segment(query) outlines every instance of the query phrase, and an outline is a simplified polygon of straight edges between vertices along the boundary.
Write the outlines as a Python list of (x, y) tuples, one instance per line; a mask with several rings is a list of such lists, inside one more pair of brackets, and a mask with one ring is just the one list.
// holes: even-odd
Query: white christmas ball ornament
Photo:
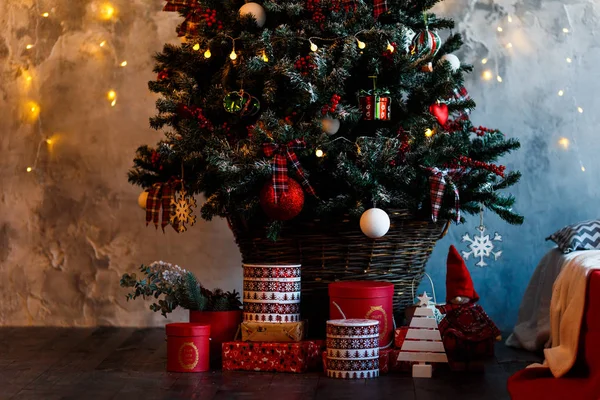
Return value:
[(240, 16), (244, 16), (249, 14), (253, 16), (256, 21), (257, 27), (263, 27), (266, 21), (266, 13), (263, 7), (255, 2), (250, 2), (245, 4), (240, 8), (239, 12)]
[(387, 213), (380, 209), (376, 208), (372, 208), (364, 212), (361, 217), (360, 222), (360, 227), (362, 231), (367, 237), (375, 239), (384, 236), (388, 231), (390, 227), (390, 219)]
[(139, 195), (138, 200), (138, 204), (141, 208), (145, 210), (146, 208), (148, 196), (149, 195), (148, 191), (145, 190)]
[(440, 64), (446, 62), (450, 63), (452, 71), (453, 72), (454, 72), (458, 71), (461, 65), (461, 63), (458, 57), (452, 54), (444, 54), (440, 59)]
[(323, 118), (321, 121), (322, 126), (322, 130), (329, 135), (333, 135), (337, 133), (339, 131), (340, 125), (340, 121), (339, 119), (327, 118)]

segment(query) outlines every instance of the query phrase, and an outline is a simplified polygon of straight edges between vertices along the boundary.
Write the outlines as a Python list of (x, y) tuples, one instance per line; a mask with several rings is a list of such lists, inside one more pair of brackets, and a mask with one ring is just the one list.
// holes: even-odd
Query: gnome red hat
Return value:
[(447, 262), (446, 291), (446, 301), (449, 302), (453, 299), (458, 296), (471, 298), (472, 302), (479, 300), (479, 295), (475, 292), (472, 280), (469, 272), (463, 259), (455, 247), (451, 244), (449, 251)]

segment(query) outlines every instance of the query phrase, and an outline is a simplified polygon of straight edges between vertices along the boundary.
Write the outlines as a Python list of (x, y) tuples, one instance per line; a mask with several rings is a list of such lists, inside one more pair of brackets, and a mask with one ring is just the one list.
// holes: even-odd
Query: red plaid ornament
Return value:
[(182, 36), (193, 35), (197, 33), (197, 24), (202, 20), (202, 10), (197, 0), (167, 0), (167, 4), (164, 6), (163, 11), (172, 12), (178, 12), (184, 10), (188, 10), (183, 23), (177, 27), (178, 36)]
[(441, 170), (438, 168), (428, 168), (428, 170), (431, 174), (429, 178), (432, 215), (433, 222), (437, 222), (438, 217), (441, 207), (446, 185), (449, 183), (454, 192), (455, 196), (456, 218), (458, 224), (460, 221), (460, 202), (458, 189), (450, 179), (449, 174), (459, 172), (458, 170)]
[[(176, 185), (180, 185), (182, 181), (177, 178), (173, 177), (164, 183), (155, 183), (148, 191), (148, 197), (146, 205), (146, 224), (147, 226), (151, 221), (158, 229), (160, 212), (162, 206), (162, 219), (161, 226), (163, 230), (170, 222), (170, 218), (173, 207), (171, 201), (176, 190)], [(178, 225), (176, 221), (172, 226), (178, 232)]]
[(377, 18), (382, 14), (388, 11), (387, 0), (374, 0), (374, 17)]
[(305, 176), (302, 168), (294, 150), (302, 149), (306, 148), (306, 141), (299, 139), (295, 139), (286, 144), (266, 143), (263, 144), (263, 151), (267, 157), (273, 156), (272, 166), (273, 186), (274, 190), (273, 193), (274, 202), (277, 203), (280, 195), (288, 190), (288, 171), (287, 162), (289, 161), (293, 169), (295, 169), (301, 184), (307, 193), (315, 196), (315, 192)]

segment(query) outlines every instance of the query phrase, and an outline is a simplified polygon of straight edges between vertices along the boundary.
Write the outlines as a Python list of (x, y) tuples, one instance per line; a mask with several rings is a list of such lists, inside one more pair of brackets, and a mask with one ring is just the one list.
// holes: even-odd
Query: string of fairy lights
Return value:
[[(494, 28), (497, 34), (497, 39), (501, 48), (510, 53), (513, 49), (518, 48), (518, 44), (514, 43), (509, 39), (510, 27), (515, 25), (513, 16), (508, 15)], [(485, 81), (491, 81), (495, 79), (498, 83), (503, 83), (504, 79), (499, 72), (499, 64), (497, 58), (497, 53), (494, 53), (491, 60), (489, 57), (481, 58), (481, 64), (484, 68), (481, 74), (481, 78)], [(566, 151), (572, 148), (576, 152), (581, 171), (585, 173), (586, 169), (581, 159), (579, 149), (575, 137), (572, 134), (560, 137), (557, 142), (558, 146)], [(566, 4), (562, 5), (566, 18), (567, 22), (566, 26), (560, 28), (558, 33), (567, 36), (567, 43), (571, 42), (574, 31), (573, 24)], [(575, 94), (569, 93), (572, 104), (568, 106), (567, 111), (570, 107), (573, 113), (580, 114), (584, 114), (584, 109), (577, 99)], [(568, 87), (561, 87), (556, 89), (557, 96), (564, 99), (568, 98)], [(564, 61), (569, 65), (574, 65), (574, 55), (570, 53), (564, 55)], [(492, 68), (487, 67), (491, 64), (495, 66)], [(573, 48), (570, 44), (568, 47)]]
[[(25, 116), (28, 121), (34, 123), (40, 138), (32, 163), (26, 167), (26, 172), (31, 172), (37, 169), (40, 157), (45, 144), (48, 151), (51, 152), (59, 139), (59, 134), (47, 135), (44, 130), (42, 119), (42, 107), (37, 101), (29, 99), (24, 102)], [(511, 26), (515, 25), (513, 16), (507, 15), (495, 28), (500, 46), (508, 53), (518, 46), (508, 39)], [(498, 71), (499, 65), (496, 52), (490, 57), (481, 59), (481, 65), (485, 67), (480, 77), (485, 81), (495, 80), (502, 84), (504, 80)], [(54, 17), (56, 13), (55, 9), (45, 11), (39, 10), (39, 3), (36, 2), (35, 7), (39, 16), (35, 27), (35, 42), (24, 45), (27, 55), (31, 50), (37, 59), (38, 53), (40, 20)], [(93, 8), (96, 18), (101, 21), (116, 21), (118, 11), (110, 2), (97, 2)], [(27, 97), (35, 83), (35, 73), (27, 56), (27, 61), (21, 69), (21, 77)], [(572, 147), (578, 153), (575, 137), (560, 137), (557, 144), (566, 151)], [(315, 52), (319, 49), (318, 42), (337, 40), (342, 38), (326, 38), (312, 37), (308, 39), (311, 51)], [(117, 106), (118, 92), (113, 88), (107, 88), (106, 99), (111, 107)], [(573, 35), (573, 25), (567, 7), (563, 5), (568, 23), (560, 32), (564, 35)], [(212, 54), (209, 47), (203, 48), (198, 42), (192, 46), (193, 51), (203, 51), (204, 58), (210, 58)], [(238, 57), (235, 45), (238, 38), (228, 37), (232, 43), (232, 50), (229, 57), (234, 62)], [(574, 94), (570, 94), (571, 99), (574, 105), (574, 111), (583, 115), (584, 109), (578, 102)], [(352, 36), (360, 50), (366, 48), (366, 43), (357, 36), (365, 31), (361, 31)], [(99, 50), (107, 50), (110, 46), (106, 39), (101, 39), (97, 45)], [(119, 61), (114, 53), (116, 67), (124, 68), (129, 64), (126, 60)], [(567, 87), (557, 89), (557, 95), (562, 98), (567, 98)], [(574, 64), (573, 54), (567, 54), (564, 59), (567, 64)], [(264, 49), (260, 55), (264, 62), (269, 62), (269, 57)], [(387, 51), (394, 52), (394, 47), (388, 43)], [(580, 169), (585, 173), (585, 168), (580, 158)], [(490, 68), (490, 64), (494, 65)]]
[[(34, 6), (38, 16), (35, 29), (35, 39), (33, 43), (27, 43), (24, 47), (27, 51), (20, 69), (21, 86), (25, 95), (24, 110), (22, 118), (26, 121), (32, 123), (35, 128), (40, 139), (37, 145), (33, 161), (25, 168), (26, 173), (30, 173), (37, 170), (42, 151), (45, 144), (48, 154), (52, 152), (55, 146), (60, 139), (61, 135), (57, 133), (46, 134), (42, 119), (42, 107), (37, 100), (32, 99), (32, 89), (35, 88), (35, 77), (41, 75), (41, 66), (38, 71), (34, 71), (31, 61), (31, 55), (36, 59), (39, 57), (38, 46), (40, 38), (40, 24), (43, 19), (49, 19), (54, 18), (57, 14), (56, 9), (41, 11), (37, 1)], [(109, 2), (98, 2), (93, 4), (92, 9), (97, 19), (101, 21), (112, 22), (116, 21), (117, 11), (115, 7)], [(116, 65), (121, 68), (128, 66), (127, 60), (118, 61), (113, 51), (108, 51), (110, 47), (108, 40), (102, 39), (96, 45), (92, 45), (99, 51), (106, 51), (112, 54)], [(115, 89), (109, 88), (106, 93), (106, 97), (111, 107), (115, 107), (117, 103), (117, 93)]]

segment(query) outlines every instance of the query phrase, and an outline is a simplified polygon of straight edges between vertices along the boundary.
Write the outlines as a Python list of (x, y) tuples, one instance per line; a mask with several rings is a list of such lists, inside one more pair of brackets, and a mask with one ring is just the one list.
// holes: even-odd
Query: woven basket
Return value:
[(414, 279), (418, 286), (424, 274), (425, 265), (437, 241), (446, 234), (449, 225), (417, 220), (406, 210), (388, 210), (391, 222), (390, 231), (380, 239), (368, 239), (360, 230), (358, 221), (349, 219), (331, 223), (318, 221), (286, 224), (278, 240), (274, 242), (266, 238), (264, 228), (250, 228), (241, 221), (229, 217), (229, 222), (241, 252), (244, 263), (302, 264), (302, 310), (313, 307), (328, 308), (323, 306), (322, 299), (311, 303), (310, 296), (321, 298), (327, 295), (327, 285), (332, 282), (343, 280), (381, 280), (390, 282), (395, 284), (394, 307), (395, 313), (402, 313), (405, 307), (412, 304), (411, 286)]

